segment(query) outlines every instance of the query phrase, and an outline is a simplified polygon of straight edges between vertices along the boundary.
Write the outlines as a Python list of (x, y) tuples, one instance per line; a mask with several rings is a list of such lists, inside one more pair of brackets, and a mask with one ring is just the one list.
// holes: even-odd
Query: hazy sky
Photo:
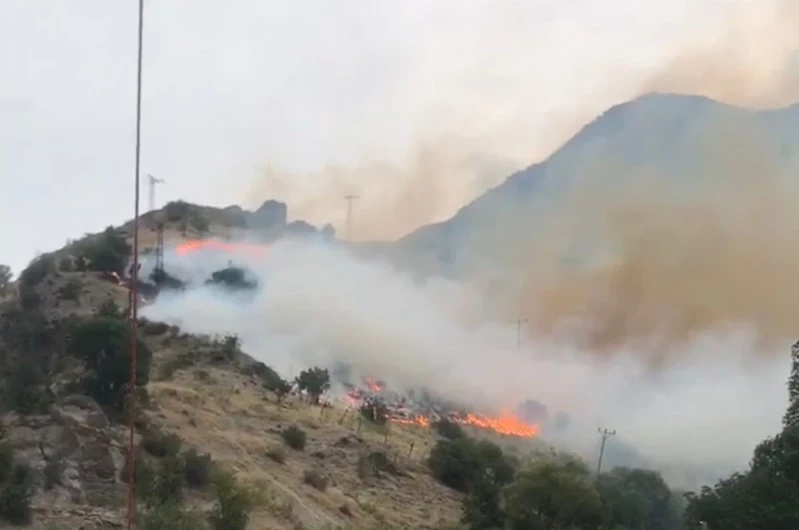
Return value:
[[(454, 136), (465, 146), (505, 161), (503, 168), (521, 167), (542, 158), (584, 121), (610, 104), (634, 96), (643, 79), (722, 20), (721, 15), (750, 2), (729, 0), (521, 0), (223, 0), (150, 0), (146, 9), (142, 173), (153, 173), (168, 181), (157, 190), (159, 203), (178, 198), (215, 205), (260, 203), (270, 189), (257, 181), (265, 166), (280, 167), (294, 179), (273, 194), (300, 201), (305, 190), (325, 186), (323, 168), (332, 164), (357, 165), (366, 157), (384, 157), (400, 164), (419, 143)], [(0, 211), (0, 260), (19, 270), (37, 252), (59, 247), (68, 239), (132, 217), (136, 27), (136, 0), (1, 0), (0, 5)], [(497, 174), (483, 180), (449, 185), (471, 189), (496, 182)], [(360, 176), (352, 183), (366, 197), (371, 183)], [(143, 188), (143, 208), (147, 202), (146, 184)]]

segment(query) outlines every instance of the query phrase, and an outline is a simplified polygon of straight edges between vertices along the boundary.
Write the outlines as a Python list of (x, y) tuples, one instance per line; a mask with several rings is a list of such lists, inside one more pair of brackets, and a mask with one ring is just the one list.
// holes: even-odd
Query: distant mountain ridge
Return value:
[(612, 107), (584, 127), (548, 158), (510, 176), (502, 183), (463, 207), (450, 220), (421, 227), (397, 242), (394, 251), (405, 256), (411, 255), (426, 268), (452, 276), (462, 275), (476, 259), (490, 261), (492, 245), (486, 241), (496, 238), (500, 240), (493, 246), (509, 244), (508, 237), (523, 237), (524, 230), (532, 230), (536, 211), (540, 207), (556, 207), (556, 198), (565, 191), (585, 183), (603, 179), (610, 186), (638, 173), (667, 176), (721, 175), (735, 146), (756, 144), (758, 155), (774, 163), (777, 171), (799, 173), (799, 103), (786, 107), (759, 111), (737, 107), (700, 96), (652, 93)]

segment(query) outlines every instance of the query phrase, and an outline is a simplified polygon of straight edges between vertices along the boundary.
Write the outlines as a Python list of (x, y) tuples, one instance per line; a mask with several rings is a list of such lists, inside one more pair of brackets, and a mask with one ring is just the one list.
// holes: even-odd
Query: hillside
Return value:
[[(460, 495), (433, 479), (424, 461), (436, 439), (430, 429), (412, 425), (371, 426), (355, 411), (333, 404), (319, 408), (300, 396), (288, 396), (280, 401), (263, 383), (275, 372), (252, 359), (225, 338), (184, 334), (178, 327), (141, 320), (140, 329), (143, 351), (153, 352), (149, 370), (139, 377), (147, 383), (143, 409), (137, 420), (140, 460), (160, 469), (173, 452), (207, 454), (216, 467), (234, 472), (240, 484), (253, 489), (256, 500), (248, 529), (317, 528), (432, 528), (458, 521)], [(74, 258), (84, 252), (93, 256), (91, 263), (112, 259), (110, 251), (88, 250), (115, 238), (111, 229), (37, 259), (19, 278), (16, 295), (6, 299), (0, 308), (0, 385), (4, 394), (0, 451), (12, 451), (14, 460), (28, 464), (33, 528), (49, 529), (120, 527), (124, 516), (126, 428), (113, 396), (107, 402), (91, 395), (90, 366), (72, 346), (83, 324), (104, 321), (124, 325), (123, 314), (129, 290), (107, 274), (83, 269)], [(204, 510), (214, 501), (208, 488), (184, 487), (184, 503)], [(293, 425), (306, 432), (307, 444), (301, 451), (286, 446), (281, 433)], [(182, 222), (167, 222), (165, 239), (175, 242), (186, 232)], [(142, 254), (152, 253), (153, 233), (142, 232)], [(224, 234), (228, 226), (210, 224), (201, 231), (207, 234)], [(192, 214), (207, 218), (209, 211), (190, 206)]]
[(650, 94), (611, 108), (587, 125), (548, 158), (510, 176), (501, 184), (462, 208), (450, 220), (420, 228), (397, 242), (392, 254), (425, 270), (455, 276), (465, 276), (477, 269), (491, 269), (499, 265), (507, 248), (528, 245), (547, 211), (557, 210), (566, 195), (593, 185), (608, 194), (640, 182), (644, 176), (661, 185), (675, 188), (726, 177), (729, 172), (745, 171), (748, 163), (755, 169), (747, 178), (758, 179), (762, 170), (794, 176), (799, 168), (799, 104), (779, 109), (756, 111), (731, 106), (700, 96)]

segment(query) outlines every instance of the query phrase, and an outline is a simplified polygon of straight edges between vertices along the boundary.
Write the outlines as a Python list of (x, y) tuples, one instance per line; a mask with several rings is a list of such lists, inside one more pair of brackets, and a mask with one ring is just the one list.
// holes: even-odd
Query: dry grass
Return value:
[[(460, 497), (432, 480), (422, 462), (434, 440), (430, 431), (412, 426), (390, 426), (388, 438), (380, 430), (361, 425), (360, 435), (356, 434), (358, 422), (356, 417), (337, 408), (321, 409), (296, 400), (286, 400), (281, 406), (251, 378), (231, 370), (205, 366), (176, 372), (173, 379), (151, 384), (150, 393), (157, 410), (155, 416), (164, 429), (177, 433), (187, 444), (202, 448), (217, 460), (237, 470), (239, 477), (255, 487), (264, 497), (252, 522), (253, 529), (326, 528), (435, 528), (443, 522), (451, 523), (458, 519)], [(402, 471), (400, 475), (359, 476), (359, 463), (363, 457), (377, 451), (384, 452)], [(290, 425), (300, 425), (308, 433), (305, 451), (285, 450), (282, 464), (269, 455), (271, 448), (282, 447), (281, 430)], [(329, 479), (324, 488), (307, 483), (309, 469)], [(206, 370), (209, 376), (197, 378), (193, 372)], [(411, 442), (415, 447), (408, 458)]]

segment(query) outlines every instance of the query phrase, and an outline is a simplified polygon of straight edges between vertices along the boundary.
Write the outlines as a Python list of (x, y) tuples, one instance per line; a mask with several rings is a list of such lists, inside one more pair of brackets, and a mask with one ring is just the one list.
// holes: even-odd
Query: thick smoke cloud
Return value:
[[(597, 425), (611, 427), (646, 460), (681, 485), (693, 486), (745, 465), (756, 442), (777, 429), (785, 401), (786, 355), (799, 305), (792, 275), (799, 269), (799, 256), (792, 243), (796, 195), (765, 152), (721, 139), (715, 146), (729, 168), (715, 178), (700, 174), (690, 196), (672, 185), (673, 174), (637, 175), (623, 187), (605, 187), (601, 177), (564, 197), (527, 244), (515, 242), (499, 249), (515, 273), (491, 300), (479, 288), (438, 280), (417, 281), (383, 263), (356, 258), (341, 249), (306, 243), (278, 243), (265, 261), (248, 263), (266, 282), (251, 301), (236, 300), (201, 286), (177, 297), (164, 297), (143, 312), (148, 317), (178, 321), (187, 331), (239, 334), (248, 353), (289, 375), (310, 364), (343, 360), (399, 386), (430, 386), (447, 398), (490, 410), (509, 408), (528, 397), (573, 417), (573, 428), (552, 438), (590, 458), (595, 454)], [(358, 193), (353, 226), (355, 239), (395, 238), (422, 224), (442, 218), (512, 169), (539, 158), (522, 100), (518, 112), (497, 111), (496, 98), (470, 96), (454, 111), (470, 120), (423, 113), (419, 129), (438, 120), (457, 127), (435, 127), (407, 157), (364, 157), (363, 162), (318, 170), (322, 184), (307, 190), (293, 187), (294, 173), (271, 168), (241, 194), (250, 205), (268, 198), (289, 199), (294, 217), (344, 226), (345, 194)], [(797, 18), (795, 1), (746, 3), (697, 15), (697, 33), (707, 39), (673, 43), (663, 67), (590, 78), (592, 93), (573, 107), (547, 116), (550, 146), (555, 146), (611, 104), (652, 90), (702, 94), (732, 103), (768, 107), (799, 99), (795, 53), (799, 33), (788, 29)], [(607, 251), (606, 260), (580, 269), (563, 268), (564, 243), (589, 234)], [(200, 266), (199, 281), (229, 258), (194, 255), (180, 274), (184, 277)], [(531, 319), (522, 348), (516, 351), (514, 318), (521, 314)], [(461, 70), (458, 79), (480, 77)], [(613, 168), (595, 174), (613, 177)], [(396, 92), (412, 92), (414, 84)], [(178, 257), (166, 258), (177, 267)]]
[(290, 377), (306, 366), (342, 361), (353, 365), (358, 373), (385, 378), (394, 388), (429, 388), (444, 397), (490, 413), (514, 409), (521, 400), (531, 398), (546, 404), (551, 412), (566, 411), (574, 421), (569, 431), (546, 436), (593, 459), (598, 425), (608, 425), (619, 429), (621, 441), (636, 448), (646, 463), (659, 466), (678, 484), (691, 485), (743, 465), (754, 443), (778, 426), (787, 364), (781, 360), (752, 366), (744, 362), (753, 342), (746, 333), (706, 335), (687, 347), (687, 357), (652, 375), (637, 361), (635, 350), (621, 350), (611, 363), (574, 348), (546, 340), (526, 340), (517, 352), (515, 323), (496, 323), (475, 317), (480, 307), (480, 294), (444, 280), (421, 283), (383, 263), (356, 258), (343, 249), (318, 243), (280, 242), (261, 261), (243, 256), (233, 259), (251, 268), (263, 281), (254, 298), (239, 299), (200, 284), (210, 270), (226, 266), (229, 256), (201, 253), (180, 257), (168, 251), (167, 267), (189, 279), (194, 287), (179, 295), (162, 297), (142, 311), (145, 317), (175, 322), (190, 332), (239, 334), (245, 351)]
[(766, 0), (754, 2), (744, 2), (706, 21), (701, 37), (673, 53), (662, 69), (641, 84), (640, 91), (644, 93), (655, 91), (700, 94), (733, 104), (755, 107), (773, 107), (791, 104), (799, 100), (799, 34), (794, 23), (799, 17), (799, 4), (794, 0)]
[[(796, 339), (799, 296), (795, 279), (799, 264), (794, 228), (799, 222), (799, 192), (791, 176), (782, 172), (755, 142), (719, 142), (718, 148), (727, 149), (724, 169), (716, 174), (645, 176), (614, 181), (615, 176), (598, 170), (595, 181), (584, 182), (554, 206), (545, 221), (528, 236), (529, 245), (506, 249), (504, 259), (521, 279), (521, 284), (511, 283), (505, 293), (513, 314), (529, 315), (532, 333), (539, 336), (569, 336), (569, 340), (593, 351), (612, 351), (632, 345), (640, 347), (640, 355), (656, 362), (680, 353), (683, 347), (705, 332), (750, 327), (759, 339), (751, 353), (753, 357), (774, 354), (774, 347)], [(565, 267), (563, 259), (579, 241), (589, 241), (597, 253), (586, 249), (584, 263)]]
[[(313, 171), (284, 170), (278, 158), (264, 157), (265, 166), (241, 192), (241, 201), (253, 207), (272, 197), (292, 203), (291, 216), (321, 224), (332, 222), (343, 235), (346, 217), (345, 195), (358, 194), (353, 217), (353, 239), (395, 239), (427, 223), (450, 217), (459, 207), (500, 182), (508, 174), (545, 158), (589, 121), (613, 104), (652, 92), (700, 94), (732, 104), (752, 107), (775, 107), (799, 101), (799, 34), (793, 25), (799, 14), (795, 0), (767, 0), (758, 2), (693, 4), (679, 17), (668, 10), (661, 15), (678, 26), (671, 32), (679, 38), (657, 40), (660, 61), (653, 66), (638, 58), (622, 65), (627, 56), (638, 57), (627, 39), (616, 43), (610, 33), (601, 44), (573, 40), (573, 34), (580, 34), (586, 21), (579, 17), (530, 36), (529, 21), (536, 19), (536, 6), (501, 4), (486, 7), (478, 25), (467, 16), (441, 37), (425, 43), (423, 57), (415, 57), (385, 105), (412, 109), (409, 148), (399, 154), (364, 140), (361, 157), (352, 162), (324, 165)], [(562, 64), (557, 51), (568, 44), (586, 52), (578, 73)], [(548, 104), (565, 85), (577, 97), (568, 103)], [(436, 86), (445, 97), (429, 100), (422, 98), (426, 86)], [(529, 48), (554, 50), (548, 58), (530, 56)], [(641, 28), (663, 29), (641, 13)], [(614, 22), (596, 22), (598, 31), (609, 32)], [(481, 50), (480, 57), (463, 56), (463, 49)], [(608, 54), (607, 47), (613, 43), (625, 51)], [(496, 28), (503, 28), (500, 36), (482, 21), (491, 20)], [(493, 47), (482, 51), (479, 40), (491, 40)]]

